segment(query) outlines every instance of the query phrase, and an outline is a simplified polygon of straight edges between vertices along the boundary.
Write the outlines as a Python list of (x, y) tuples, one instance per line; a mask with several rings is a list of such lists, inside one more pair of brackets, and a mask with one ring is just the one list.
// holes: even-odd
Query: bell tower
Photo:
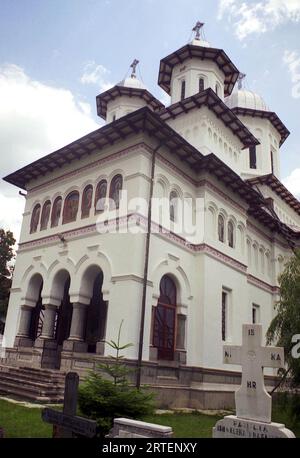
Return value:
[(198, 21), (192, 30), (194, 35), (192, 41), (178, 50), (161, 60), (159, 74), (158, 83), (171, 97), (171, 104), (173, 104), (198, 93), (210, 87), (223, 102), (225, 96), (230, 94), (237, 79), (239, 74), (237, 69), (223, 50), (211, 47), (210, 43), (204, 39), (204, 23)]

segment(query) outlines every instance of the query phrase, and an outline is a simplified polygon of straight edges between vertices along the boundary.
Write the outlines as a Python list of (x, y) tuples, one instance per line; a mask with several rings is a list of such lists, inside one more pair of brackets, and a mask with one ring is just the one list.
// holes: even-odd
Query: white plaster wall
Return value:
[(219, 97), (224, 101), (224, 74), (214, 62), (209, 60), (203, 60), (196, 58), (186, 60), (183, 64), (180, 64), (174, 66), (171, 79), (171, 104), (175, 103), (180, 100), (181, 92), (181, 81), (186, 80), (185, 98), (189, 97), (199, 92), (199, 79), (204, 77), (204, 89), (211, 88), (215, 91), (216, 84), (220, 86)]
[[(116, 120), (126, 115), (147, 105), (148, 105), (146, 101), (139, 97), (131, 97), (123, 95), (118, 97), (112, 101), (108, 102), (107, 107), (107, 114), (106, 119), (107, 123), (113, 122), (114, 115)], [(149, 106), (150, 110), (152, 108)]]

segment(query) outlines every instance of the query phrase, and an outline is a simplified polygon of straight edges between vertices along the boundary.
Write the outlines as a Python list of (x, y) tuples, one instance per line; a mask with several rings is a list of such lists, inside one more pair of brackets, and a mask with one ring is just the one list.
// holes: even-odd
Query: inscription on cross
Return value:
[(268, 346), (262, 347), (262, 326), (258, 324), (255, 325), (243, 324), (242, 346), (224, 345), (223, 350), (223, 359), (224, 363), (238, 365), (242, 365), (242, 381), (241, 386), (235, 394), (236, 412), (237, 417), (251, 420), (255, 420), (270, 423), (271, 419), (272, 402), (271, 397), (267, 392), (265, 387), (263, 369), (264, 367), (275, 368), (284, 368), (284, 352), (282, 348)]

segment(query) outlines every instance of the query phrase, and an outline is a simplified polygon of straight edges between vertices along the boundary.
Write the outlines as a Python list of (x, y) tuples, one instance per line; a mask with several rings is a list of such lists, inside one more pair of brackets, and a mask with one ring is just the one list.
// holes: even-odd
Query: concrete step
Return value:
[(17, 378), (13, 375), (9, 373), (4, 373), (2, 374), (1, 375), (0, 382), (5, 381), (18, 384), (18, 385), (29, 386), (35, 387), (43, 389), (49, 389), (49, 387), (54, 390), (59, 390), (63, 389), (64, 385), (63, 383), (59, 383), (51, 381), (45, 382), (47, 381), (31, 380), (21, 375)]
[(58, 403), (63, 401), (65, 374), (58, 371), (41, 369), (42, 370), (25, 367), (11, 367), (2, 365), (0, 368), (0, 392), (3, 394), (35, 402), (44, 402), (42, 403), (58, 402)]

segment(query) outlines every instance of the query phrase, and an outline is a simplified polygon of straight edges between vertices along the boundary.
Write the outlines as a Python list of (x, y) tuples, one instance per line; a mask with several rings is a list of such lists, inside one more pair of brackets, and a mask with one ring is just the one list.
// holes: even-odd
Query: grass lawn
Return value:
[(177, 413), (175, 414), (167, 414), (148, 416), (142, 420), (152, 423), (159, 424), (172, 427), (174, 432), (174, 437), (179, 438), (212, 438), (212, 428), (221, 417), (199, 414), (201, 413)]
[(10, 438), (43, 438), (52, 437), (52, 425), (43, 422), (41, 418), (41, 408), (30, 408), (19, 405), (0, 399), (0, 425), (4, 430), (5, 437)]
[[(26, 407), (0, 399), (0, 426), (5, 430), (5, 437), (10, 438), (43, 438), (52, 437), (52, 426), (46, 423), (41, 420), (41, 409), (37, 407), (31, 408)], [(192, 438), (211, 438), (212, 428), (220, 417), (216, 416), (211, 416), (198, 413), (177, 413), (173, 414), (168, 414), (148, 416), (144, 418), (144, 421), (160, 424), (173, 427), (174, 437), (181, 438), (187, 437)], [(283, 423), (294, 432), (297, 437), (300, 437), (300, 424), (292, 424), (287, 411), (280, 409), (276, 405), (273, 410), (273, 421)]]

